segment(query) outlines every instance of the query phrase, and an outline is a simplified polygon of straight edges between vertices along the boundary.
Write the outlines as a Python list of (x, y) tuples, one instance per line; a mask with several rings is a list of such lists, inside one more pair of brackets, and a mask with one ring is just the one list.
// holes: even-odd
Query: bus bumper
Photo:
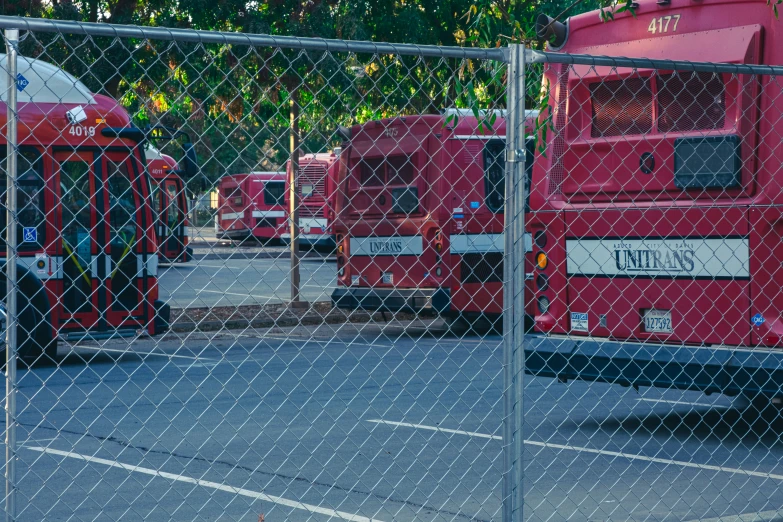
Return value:
[(594, 339), (579, 340), (572, 338), (531, 334), (525, 338), (525, 372), (531, 375), (551, 377), (564, 381), (571, 379), (619, 384), (625, 386), (647, 386), (733, 395), (750, 395), (783, 396), (783, 351), (760, 348), (753, 349), (741, 347), (704, 347), (645, 344)]
[(332, 294), (332, 303), (336, 308), (352, 310), (385, 311), (405, 311), (415, 313), (429, 312), (440, 313), (448, 312), (450, 305), (450, 289), (445, 288), (423, 289), (392, 289), (337, 287)]

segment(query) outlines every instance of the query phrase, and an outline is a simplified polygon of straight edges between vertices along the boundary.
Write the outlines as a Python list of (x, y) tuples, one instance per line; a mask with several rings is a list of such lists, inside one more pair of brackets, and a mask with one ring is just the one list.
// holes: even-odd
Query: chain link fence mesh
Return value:
[[(263, 39), (248, 35), (164, 31), (159, 39), (144, 29), (113, 26), (76, 26), (32, 20), (35, 30), (23, 30), (18, 47), (18, 229), (20, 368), (16, 383), (15, 514), (19, 520), (490, 520), (500, 518), (502, 470), (502, 315), (505, 95), (503, 53), (298, 39)], [(455, 109), (469, 93), (478, 95), (482, 113)]]
[(773, 521), (779, 507), (779, 294), (778, 80), (775, 70), (511, 51), (508, 68), (504, 52), (34, 21), (23, 23), (17, 64), (18, 375), (8, 375), (14, 471), (6, 467), (18, 520), (519, 520), (696, 520), (725, 516)]
[(749, 26), (731, 34), (739, 46), (731, 48), (747, 65), (703, 64), (530, 52), (527, 73), (528, 103), (545, 103), (539, 122), (540, 152), (535, 158), (526, 228), (533, 238), (533, 252), (529, 254), (528, 304), (536, 314), (531, 334), (525, 345), (524, 436), (525, 516), (535, 520), (779, 520), (780, 512), (780, 292), (779, 70), (758, 64), (758, 32)]

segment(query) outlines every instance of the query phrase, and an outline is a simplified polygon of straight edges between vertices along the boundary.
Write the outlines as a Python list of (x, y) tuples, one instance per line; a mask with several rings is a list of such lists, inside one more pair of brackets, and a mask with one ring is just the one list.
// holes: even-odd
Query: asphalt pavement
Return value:
[[(60, 366), (19, 371), (19, 520), (206, 520), (255, 521), (292, 520), (501, 520), (502, 343), (500, 336), (452, 336), (437, 323), (413, 325), (325, 325), (318, 327), (201, 334), (171, 334), (163, 338), (82, 342), (72, 347), (60, 345)], [(527, 378), (524, 385), (525, 433), (525, 520), (617, 520), (678, 521), (773, 511), (783, 506), (783, 421), (778, 413), (736, 409), (728, 398), (693, 393), (644, 389), (640, 392), (614, 385)]]
[[(291, 292), (290, 285), (291, 263), (286, 253), (280, 253), (279, 257), (256, 257), (233, 259), (199, 259), (186, 263), (177, 263), (159, 266), (159, 297), (175, 308), (254, 305), (272, 304), (290, 300)], [(309, 301), (329, 301), (336, 282), (337, 271), (336, 264), (331, 258), (310, 257), (300, 260), (300, 287), (301, 299)]]

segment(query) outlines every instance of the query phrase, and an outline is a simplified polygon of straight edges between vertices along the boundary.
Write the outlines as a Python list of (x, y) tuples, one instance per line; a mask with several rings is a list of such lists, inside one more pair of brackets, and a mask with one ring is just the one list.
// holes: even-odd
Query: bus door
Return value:
[(63, 282), (62, 309), (59, 326), (88, 330), (109, 331), (121, 326), (130, 318), (143, 313), (141, 294), (137, 280), (140, 270), (138, 248), (141, 228), (137, 225), (137, 215), (141, 202), (133, 181), (127, 153), (108, 152), (102, 157), (89, 150), (69, 151), (55, 152), (58, 174), (60, 203), (56, 214), (63, 233), (56, 252), (62, 259), (62, 278)]
[(56, 211), (56, 217), (61, 229), (61, 239), (56, 246), (57, 255), (62, 259), (62, 280), (63, 288), (61, 305), (60, 324), (54, 326), (67, 326), (85, 330), (98, 327), (100, 303), (98, 297), (100, 282), (98, 274), (98, 260), (99, 250), (97, 233), (100, 215), (97, 202), (96, 171), (100, 169), (94, 153), (90, 151), (69, 151), (55, 152), (55, 168), (57, 172), (59, 204)]
[(143, 324), (144, 311), (142, 293), (142, 281), (146, 279), (143, 251), (144, 240), (141, 219), (142, 198), (138, 176), (139, 169), (133, 163), (127, 152), (107, 152), (104, 156), (102, 174), (105, 189), (99, 201), (99, 209), (102, 209), (102, 227), (98, 229), (98, 242), (104, 246), (105, 255), (100, 267), (105, 267), (105, 273), (101, 274), (103, 285), (102, 290), (106, 296), (105, 316), (112, 327)]

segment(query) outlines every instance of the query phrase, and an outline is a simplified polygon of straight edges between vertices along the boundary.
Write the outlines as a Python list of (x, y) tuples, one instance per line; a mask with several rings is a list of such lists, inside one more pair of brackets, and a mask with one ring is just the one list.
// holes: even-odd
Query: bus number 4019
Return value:
[(88, 127), (86, 126), (74, 125), (70, 127), (68, 132), (70, 135), (78, 137), (94, 137), (96, 133), (96, 128), (93, 126)]

